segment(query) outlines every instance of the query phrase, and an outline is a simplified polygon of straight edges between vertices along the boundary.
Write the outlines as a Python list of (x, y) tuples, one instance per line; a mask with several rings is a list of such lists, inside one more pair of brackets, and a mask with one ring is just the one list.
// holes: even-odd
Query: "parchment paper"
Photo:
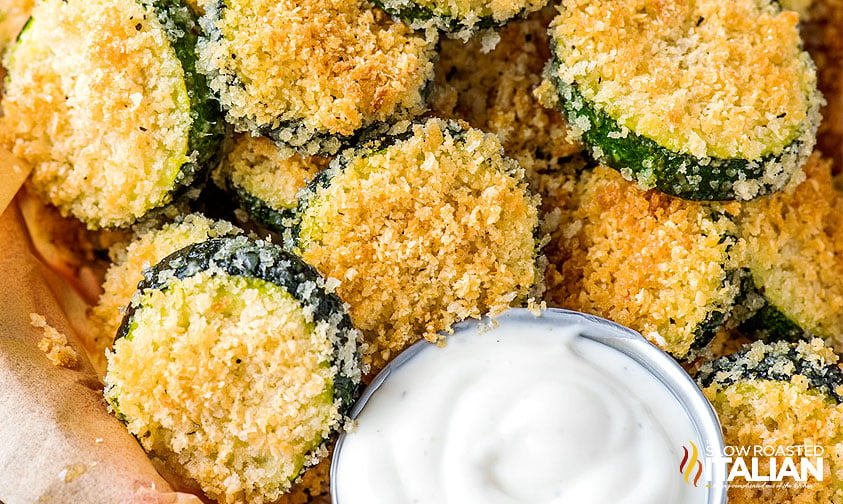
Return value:
[[(0, 500), (6, 504), (43, 502), (68, 503), (201, 503), (197, 497), (177, 492), (161, 477), (136, 441), (116, 419), (108, 414), (101, 393), (101, 385), (49, 285), (62, 282), (35, 258), (17, 205), (11, 205), (0, 217), (0, 353)], [(34, 312), (44, 316), (49, 324), (65, 334), (79, 355), (79, 363), (72, 369), (56, 367), (37, 346), (44, 333), (31, 325), (29, 314)]]

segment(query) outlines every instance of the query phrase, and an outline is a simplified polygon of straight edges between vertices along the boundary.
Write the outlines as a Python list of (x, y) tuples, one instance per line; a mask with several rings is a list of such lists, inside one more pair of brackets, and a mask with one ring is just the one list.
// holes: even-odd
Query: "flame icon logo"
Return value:
[[(688, 447), (683, 446), (684, 454), (679, 466), (680, 472), (684, 477), (685, 483), (692, 484), (696, 487), (702, 474), (702, 464), (699, 458), (699, 452), (697, 446), (690, 440), (691, 450), (689, 451)], [(695, 473), (692, 482), (690, 477)]]

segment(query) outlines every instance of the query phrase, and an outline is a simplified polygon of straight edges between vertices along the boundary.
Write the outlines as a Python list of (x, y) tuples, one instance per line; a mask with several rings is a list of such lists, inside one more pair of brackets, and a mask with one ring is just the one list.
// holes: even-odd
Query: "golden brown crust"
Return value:
[[(729, 502), (739, 504), (765, 502), (773, 504), (792, 504), (835, 503), (843, 502), (843, 420), (843, 405), (837, 404), (826, 395), (813, 388), (805, 375), (793, 374), (793, 363), (791, 359), (783, 359), (779, 362), (768, 362), (776, 352), (788, 353), (793, 348), (784, 342), (770, 346), (757, 342), (746, 348), (747, 352), (734, 365), (735, 375), (730, 377), (729, 370), (719, 372), (714, 382), (702, 390), (717, 412), (723, 429), (725, 445), (737, 448), (761, 446), (779, 448), (794, 446), (820, 446), (824, 449), (822, 482), (810, 475), (804, 486), (786, 478), (783, 485), (775, 482), (749, 484), (738, 476), (728, 490)], [(796, 349), (797, 356), (819, 369), (837, 363), (839, 357), (819, 339), (800, 342)], [(783, 375), (792, 375), (790, 381), (747, 379), (739, 373), (748, 369), (756, 369), (762, 361), (773, 366), (771, 372)], [(761, 475), (770, 474), (770, 457), (763, 456), (755, 458), (745, 457), (744, 462), (753, 464), (753, 471)], [(785, 460), (783, 456), (775, 456), (777, 467), (781, 467)]]
[(401, 23), (393, 22), (383, 11), (373, 8), (363, 0), (249, 0), (229, 1), (221, 11), (209, 10), (202, 23), (211, 35), (199, 44), (199, 67), (210, 76), (209, 85), (218, 94), (230, 120), (241, 130), (256, 133), (261, 127), (281, 128), (286, 132), (278, 135), (284, 141), (296, 146), (305, 142), (291, 137), (296, 133), (283, 122), (301, 122), (308, 130), (303, 136), (326, 132), (337, 135), (350, 135), (361, 128), (389, 118), (418, 115), (425, 107), (421, 89), (432, 76), (433, 47), (430, 42)]
[[(20, 43), (7, 53), (4, 62), (9, 73), (3, 103), (2, 139), (13, 153), (34, 165), (32, 180), (34, 188), (47, 201), (61, 209), (64, 215), (73, 215), (93, 228), (128, 225), (151, 209), (168, 202), (183, 163), (187, 161), (187, 136), (191, 121), (183, 71), (159, 21), (139, 3), (132, 1), (115, 2), (72, 0), (49, 0), (38, 3), (33, 12), (33, 22)], [(63, 47), (61, 54), (44, 48)]]
[(779, 154), (786, 145), (814, 130), (820, 118), (815, 116), (822, 99), (816, 90), (816, 73), (809, 55), (801, 50), (797, 12), (784, 11), (764, 0), (666, 0), (603, 1), (577, 0), (564, 3), (551, 28), (559, 64), (558, 78), (569, 84), (576, 84), (584, 96), (625, 127), (673, 151), (704, 157), (757, 159), (767, 154)]
[(318, 191), (302, 218), (300, 241), (302, 257), (326, 276), (339, 279), (338, 295), (350, 305), (349, 312), (355, 325), (363, 331), (368, 348), (364, 350), (364, 362), (377, 370), (408, 345), (423, 337), (437, 341), (437, 331), (447, 330), (455, 321), (502, 311), (512, 303), (522, 302), (538, 279), (535, 263), (537, 245), (533, 235), (538, 221), (535, 198), (530, 196), (518, 165), (503, 156), (499, 142), (492, 136), (470, 128), (457, 136), (444, 121), (433, 119), (412, 126), (413, 136), (369, 157), (352, 157), (326, 188)]
[(331, 388), (336, 368), (323, 364), (332, 360), (333, 347), (326, 325), (313, 321), (294, 297), (282, 287), (257, 279), (205, 271), (184, 279), (172, 279), (165, 290), (148, 290), (139, 298), (131, 332), (114, 343), (114, 351), (108, 357), (105, 397), (145, 449), (165, 459), (174, 469), (199, 483), (205, 493), (223, 503), (271, 503), (287, 491), (302, 468), (326, 454), (318, 448), (340, 422), (339, 403), (332, 400)]
[(242, 135), (235, 140), (235, 146), (227, 156), (220, 169), (214, 173), (214, 180), (222, 187), (233, 185), (258, 198), (275, 210), (290, 209), (296, 206), (296, 195), (318, 172), (326, 169), (330, 159), (317, 156), (302, 156), (280, 148), (267, 138)]
[(197, 214), (190, 214), (160, 228), (143, 231), (128, 245), (119, 244), (112, 248), (112, 258), (114, 262), (106, 273), (103, 285), (103, 291), (96, 304), (90, 311), (90, 318), (94, 351), (92, 358), (93, 363), (100, 374), (105, 374), (105, 350), (111, 346), (129, 303), (143, 277), (142, 273), (143, 269), (153, 266), (170, 254), (188, 245), (235, 232), (236, 228), (227, 222), (216, 222)]
[(714, 308), (727, 312), (739, 288), (729, 278), (729, 240), (721, 240), (734, 229), (728, 218), (712, 216), (712, 209), (702, 203), (685, 201), (653, 191), (643, 192), (615, 171), (605, 167), (597, 167), (590, 173), (585, 173), (576, 187), (564, 186), (557, 197), (561, 212), (559, 228), (548, 245), (547, 296), (549, 304), (600, 315), (637, 330), (660, 347), (678, 357), (683, 357), (688, 353), (698, 326)]
[(843, 348), (843, 238), (843, 194), (833, 187), (830, 163), (815, 153), (804, 167), (806, 179), (797, 186), (743, 205), (740, 217), (740, 232), (746, 243), (746, 260), (752, 272), (754, 281), (768, 299), (787, 316), (803, 328), (819, 336), (833, 338), (837, 346)]

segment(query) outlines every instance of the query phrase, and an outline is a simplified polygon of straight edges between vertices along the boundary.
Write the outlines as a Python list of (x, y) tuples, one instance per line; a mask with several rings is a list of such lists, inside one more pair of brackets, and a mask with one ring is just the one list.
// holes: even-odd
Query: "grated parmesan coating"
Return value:
[(184, 279), (172, 278), (165, 290), (146, 290), (133, 317), (133, 330), (115, 342), (106, 377), (106, 397), (145, 449), (161, 457), (182, 474), (195, 480), (207, 495), (223, 503), (271, 503), (288, 490), (305, 465), (312, 465), (325, 451), (319, 447), (341, 420), (338, 403), (332, 399), (334, 368), (326, 363), (332, 359), (333, 345), (323, 322), (318, 325), (286, 289), (259, 279), (223, 275), (209, 269)]
[[(749, 379), (742, 373), (749, 369), (757, 369), (766, 360), (775, 355), (795, 351), (795, 355), (818, 367), (837, 364), (837, 357), (831, 349), (824, 347), (821, 340), (816, 339), (810, 342), (804, 341), (794, 347), (782, 342), (772, 345), (757, 342), (746, 348), (734, 365), (734, 374), (724, 370), (703, 391), (717, 412), (722, 426), (726, 445), (751, 447), (759, 445), (782, 447), (805, 445), (824, 447), (822, 482), (811, 476), (806, 485), (779, 485), (775, 483), (747, 485), (739, 478), (728, 490), (729, 502), (737, 504), (764, 502), (775, 504), (843, 503), (843, 405), (831, 400), (827, 394), (818, 391), (807, 376), (793, 373), (793, 360), (787, 359), (773, 360), (771, 371), (791, 376), (789, 380)], [(769, 457), (757, 457), (758, 475), (770, 474)], [(782, 467), (784, 457), (775, 457), (777, 467)]]
[(746, 242), (746, 261), (755, 284), (763, 293), (765, 298), (791, 320), (809, 333), (831, 339), (838, 348), (843, 348), (843, 193), (834, 188), (830, 162), (814, 154), (804, 167), (806, 178), (795, 187), (742, 205), (739, 223), (741, 236)]
[(555, 11), (547, 7), (524, 20), (514, 21), (500, 30), (500, 40), (494, 50), (486, 52), (480, 40), (472, 40), (466, 43), (456, 40), (442, 40), (431, 103), (432, 110), (442, 117), (465, 120), (474, 127), (497, 135), (506, 153), (524, 168), (534, 188), (541, 173), (558, 169), (565, 158), (581, 151), (583, 146), (572, 139), (566, 122), (559, 110), (543, 107), (532, 92), (541, 84), (544, 65), (550, 55), (548, 25)]
[(800, 139), (813, 145), (822, 97), (816, 89), (816, 71), (809, 55), (801, 49), (797, 13), (783, 10), (767, 0), (702, 0), (697, 2), (646, 0), (619, 2), (608, 0), (576, 0), (565, 2), (551, 28), (559, 65), (558, 78), (568, 84), (576, 84), (586, 99), (600, 107), (621, 125), (673, 151), (704, 158), (756, 160), (767, 154), (780, 154), (788, 144)]
[(113, 263), (107, 270), (103, 284), (103, 291), (89, 315), (96, 351), (94, 361), (95, 368), (101, 371), (105, 369), (105, 350), (111, 346), (132, 297), (135, 293), (139, 282), (143, 279), (143, 270), (158, 263), (167, 256), (190, 244), (204, 241), (208, 239), (237, 233), (239, 230), (226, 221), (213, 221), (198, 214), (189, 214), (159, 228), (143, 231), (130, 243), (123, 248), (119, 246), (112, 248)]
[(234, 187), (256, 197), (276, 211), (295, 209), (297, 202), (297, 194), (318, 172), (327, 168), (330, 159), (317, 156), (302, 156), (278, 146), (265, 137), (252, 137), (248, 135), (237, 136), (234, 147), (214, 175), (215, 182), (221, 187)]
[(341, 145), (334, 136), (350, 136), (362, 128), (390, 119), (412, 117), (425, 111), (424, 86), (432, 79), (434, 43), (361, 0), (271, 0), (237, 0), (210, 5), (201, 22), (206, 34), (198, 46), (198, 67), (209, 77), (209, 85), (218, 95), (229, 120), (240, 131), (271, 134), (274, 140), (311, 154), (321, 151), (334, 154)]
[(602, 166), (584, 174), (573, 190), (563, 187), (557, 199), (560, 205), (560, 225), (548, 246), (547, 293), (548, 304), (602, 316), (640, 332), (650, 341), (677, 358), (687, 357), (697, 339), (700, 326), (712, 322), (709, 318), (713, 311), (725, 317), (729, 313), (740, 287), (731, 273), (734, 267), (730, 252), (736, 232), (732, 219), (703, 203), (685, 201), (654, 191), (643, 192), (615, 171)]
[(494, 136), (437, 119), (430, 119), (423, 123), (410, 125), (409, 137), (372, 152), (346, 151), (329, 169), (328, 185), (315, 184), (316, 192), (306, 196), (298, 240), (301, 256), (324, 275), (341, 281), (336, 293), (349, 305), (349, 314), (368, 345), (362, 360), (376, 371), (407, 346), (423, 337), (436, 342), (438, 331), (448, 330), (453, 323), (466, 318), (499, 313), (509, 306), (523, 302), (541, 275), (536, 267), (537, 198), (531, 196), (523, 180), (524, 172), (515, 162), (504, 157), (499, 143)]
[(29, 17), (31, 11), (35, 4), (35, 0), (0, 0), (0, 54), (4, 51), (8, 45), (13, 42)]
[(32, 14), (34, 20), (19, 43), (5, 55), (4, 64), (8, 71), (3, 107), (3, 142), (18, 156), (34, 164), (33, 187), (47, 201), (58, 207), (64, 215), (74, 215), (92, 228), (128, 225), (151, 209), (168, 203), (183, 164), (189, 160), (187, 149), (191, 119), (182, 66), (155, 15), (135, 0), (114, 2), (102, 0), (46, 0), (37, 4)]

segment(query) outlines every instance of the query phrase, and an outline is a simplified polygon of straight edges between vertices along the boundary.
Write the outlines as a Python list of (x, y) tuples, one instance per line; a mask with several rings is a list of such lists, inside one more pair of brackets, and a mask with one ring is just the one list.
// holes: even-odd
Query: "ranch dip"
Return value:
[[(585, 502), (596, 504), (709, 503), (705, 477), (693, 482), (703, 465), (704, 445), (689, 414), (670, 389), (639, 362), (593, 337), (606, 329), (592, 323), (563, 323), (543, 317), (508, 316), (498, 318), (495, 327), (476, 323), (448, 338), (444, 347), (423, 343), (407, 358), (398, 360), (379, 377), (383, 382), (365, 400), (352, 431), (344, 435), (334, 457), (332, 488), (336, 504), (558, 503)], [(688, 471), (679, 470), (686, 450), (692, 453), (691, 441), (699, 450), (697, 464)]]

